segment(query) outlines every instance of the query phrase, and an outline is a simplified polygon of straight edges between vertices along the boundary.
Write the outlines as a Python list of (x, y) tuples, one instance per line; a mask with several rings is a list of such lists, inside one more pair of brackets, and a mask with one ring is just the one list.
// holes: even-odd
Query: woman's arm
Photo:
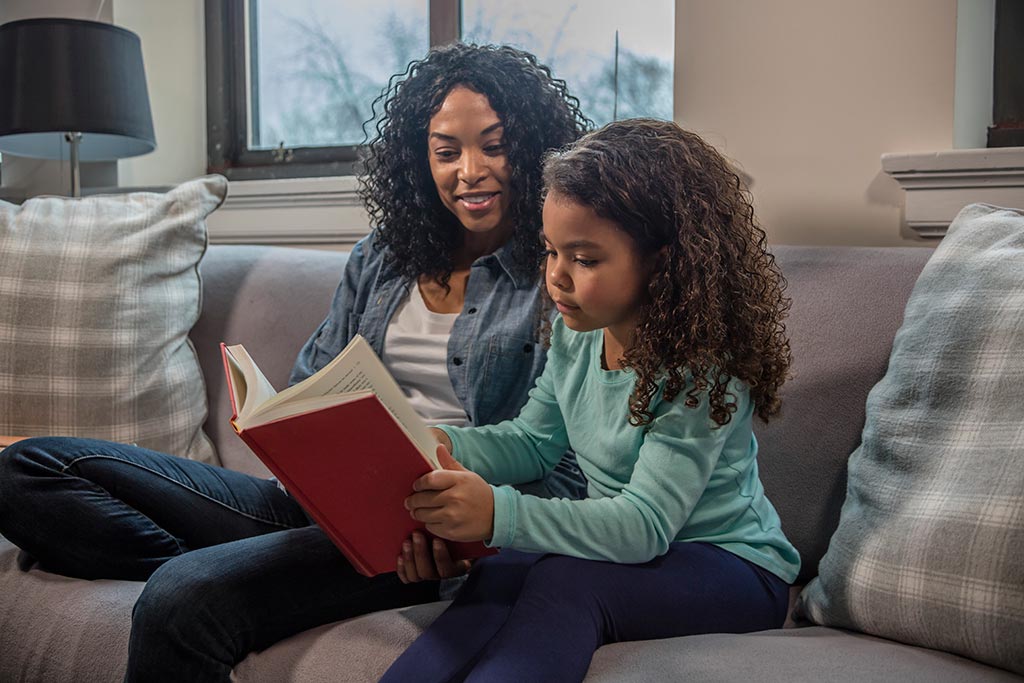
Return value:
[(25, 439), (30, 437), (20, 436), (8, 436), (0, 435), (0, 447), (5, 447), (10, 445), (18, 441)]
[(342, 279), (337, 287), (326, 318), (313, 333), (298, 354), (288, 382), (290, 387), (314, 374), (332, 360), (348, 343), (348, 324), (356, 299), (358, 286), (365, 260), (365, 243), (374, 237), (371, 235), (357, 243), (353, 248), (348, 258)]

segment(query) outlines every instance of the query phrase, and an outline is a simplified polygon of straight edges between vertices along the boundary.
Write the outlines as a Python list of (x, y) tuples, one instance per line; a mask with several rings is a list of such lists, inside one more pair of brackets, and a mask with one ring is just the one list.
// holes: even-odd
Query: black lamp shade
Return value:
[(64, 133), (82, 132), (79, 154), (82, 161), (113, 160), (152, 152), (156, 146), (139, 37), (131, 31), (105, 23), (61, 18), (42, 18), (10, 22), (0, 26), (0, 151), (20, 156), (55, 159), (68, 157)]

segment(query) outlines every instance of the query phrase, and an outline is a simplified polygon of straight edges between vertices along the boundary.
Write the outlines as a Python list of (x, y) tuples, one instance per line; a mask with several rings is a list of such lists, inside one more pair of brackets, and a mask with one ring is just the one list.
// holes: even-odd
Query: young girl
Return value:
[[(788, 308), (782, 280), (736, 174), (712, 147), (670, 122), (638, 119), (609, 124), (547, 160), (544, 175), (548, 193), (543, 208), (546, 290), (561, 315), (553, 322), (548, 363), (517, 418), (492, 426), (438, 429), (439, 451), (451, 468), (418, 479), (406, 507), (436, 535), (455, 540), (482, 540), (504, 551), (477, 563), (455, 601), (388, 671), (385, 681), (568, 681), (584, 679), (594, 650), (606, 643), (712, 632), (744, 632), (780, 627), (786, 616), (788, 585), (798, 573), (799, 559), (759, 481), (752, 422), (755, 414), (764, 421), (776, 411), (791, 356), (782, 321)], [(589, 483), (588, 499), (543, 499), (521, 494), (508, 485), (541, 477), (571, 444)]]

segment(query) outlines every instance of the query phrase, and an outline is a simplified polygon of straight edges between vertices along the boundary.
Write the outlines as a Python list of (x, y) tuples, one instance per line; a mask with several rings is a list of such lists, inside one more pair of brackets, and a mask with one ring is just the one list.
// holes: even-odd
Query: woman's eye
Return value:
[(437, 150), (434, 155), (443, 160), (447, 160), (455, 157), (458, 154), (454, 151), (450, 150)]
[(495, 145), (490, 145), (484, 148), (485, 152), (492, 154), (499, 154), (505, 151), (505, 144), (497, 144)]
[(556, 257), (556, 252), (552, 250), (545, 250), (544, 254), (546, 258), (552, 258)]
[(589, 259), (583, 259), (578, 257), (573, 260), (584, 268), (589, 268), (595, 266), (598, 262), (597, 260)]

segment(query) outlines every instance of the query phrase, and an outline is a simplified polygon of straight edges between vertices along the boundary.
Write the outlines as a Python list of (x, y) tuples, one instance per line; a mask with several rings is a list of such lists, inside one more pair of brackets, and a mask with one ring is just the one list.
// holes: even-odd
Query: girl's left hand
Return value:
[(493, 523), (494, 505), (492, 489), (480, 476), (467, 470), (454, 460), (444, 445), (437, 445), (438, 460), (445, 469), (433, 471), (417, 479), (413, 485), (414, 493), (406, 499), (405, 505), (414, 519), (425, 523), (427, 529), (436, 536), (455, 541), (473, 541), (490, 539), (493, 535)]

